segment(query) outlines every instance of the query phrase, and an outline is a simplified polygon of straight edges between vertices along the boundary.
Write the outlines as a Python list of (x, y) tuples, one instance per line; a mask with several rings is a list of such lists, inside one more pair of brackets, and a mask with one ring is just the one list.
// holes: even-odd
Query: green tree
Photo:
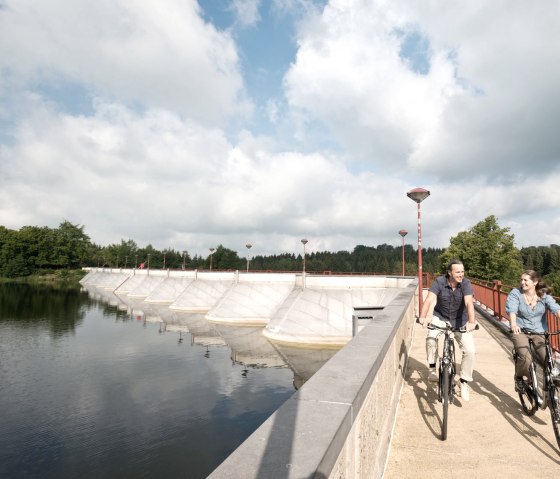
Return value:
[(514, 246), (514, 235), (509, 233), (509, 228), (500, 228), (496, 217), (492, 215), (477, 224), (468, 231), (461, 232), (450, 240), (450, 245), (440, 257), (441, 261), (441, 271), (445, 271), (445, 265), (452, 259), (457, 258), (463, 261), (467, 274), (472, 277), (489, 281), (500, 278), (505, 284), (516, 284), (523, 269), (523, 265), (520, 251)]
[[(11, 278), (26, 276), (32, 273), (34, 268), (32, 259), (29, 253), (29, 246), (25, 241), (28, 231), (20, 232), (21, 231), (10, 230), (3, 227), (0, 231), (0, 276)], [(36, 249), (33, 245), (32, 250)]]
[(77, 268), (85, 264), (87, 257), (90, 243), (90, 239), (84, 232), (84, 226), (78, 226), (64, 220), (54, 232), (52, 244), (53, 252), (53, 266), (60, 267)]
[[(213, 253), (213, 257), (212, 261), (214, 269), (229, 270), (234, 270), (241, 269), (246, 262), (240, 258), (236, 252), (230, 249), (226, 248), (220, 244)], [(209, 267), (210, 261), (210, 254), (207, 259)]]

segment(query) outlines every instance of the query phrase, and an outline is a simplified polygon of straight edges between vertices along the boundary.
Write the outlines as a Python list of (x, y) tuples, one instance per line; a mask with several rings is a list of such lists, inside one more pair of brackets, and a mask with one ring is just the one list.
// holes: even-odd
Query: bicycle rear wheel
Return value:
[(548, 404), (551, 416), (551, 420), (557, 443), (557, 444), (560, 449), (560, 385), (550, 384), (548, 392)]
[(539, 405), (538, 398), (538, 385), (535, 364), (536, 363), (532, 362), (530, 367), (528, 380), (525, 385), (525, 389), (522, 391), (518, 391), (520, 401), (522, 408), (526, 415), (530, 416), (534, 415), (537, 410)]
[(441, 383), (441, 394), (443, 411), (442, 426), (442, 440), (447, 440), (448, 418), (448, 412), (449, 404), (450, 396), (449, 398), (450, 384), (450, 376), (449, 372), (446, 368), (441, 370), (442, 379)]

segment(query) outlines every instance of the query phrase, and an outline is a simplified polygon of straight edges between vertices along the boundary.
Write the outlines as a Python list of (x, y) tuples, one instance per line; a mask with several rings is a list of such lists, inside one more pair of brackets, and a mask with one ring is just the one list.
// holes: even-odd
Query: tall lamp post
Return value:
[(306, 283), (306, 245), (308, 242), (308, 240), (304, 238), (305, 239), (301, 239), (301, 243), (303, 244), (303, 286), (305, 289)]
[(163, 265), (162, 269), (165, 269), (166, 263), (166, 252), (163, 252)]
[(246, 244), (247, 252), (247, 272), (249, 272), (250, 253), (249, 252), (252, 246), (251, 242)]
[(418, 315), (420, 315), (422, 311), (423, 301), (423, 288), (422, 265), (422, 253), (421, 230), (421, 222), (420, 203), (430, 195), (430, 192), (428, 190), (421, 188), (415, 188), (406, 193), (408, 197), (417, 203), (418, 231), (418, 277), (419, 299), (419, 306)]
[(405, 267), (404, 248), (404, 237), (409, 233), (405, 230), (403, 229), (398, 231), (399, 234), (402, 238), (402, 276), (406, 275), (405, 274)]
[(212, 271), (213, 255), (213, 254), (215, 250), (215, 248), (209, 248), (210, 252), (210, 271)]
[(183, 260), (182, 265), (182, 269), (184, 272), (186, 265), (185, 260), (186, 256), (186, 252), (185, 249), (182, 253), (182, 258)]

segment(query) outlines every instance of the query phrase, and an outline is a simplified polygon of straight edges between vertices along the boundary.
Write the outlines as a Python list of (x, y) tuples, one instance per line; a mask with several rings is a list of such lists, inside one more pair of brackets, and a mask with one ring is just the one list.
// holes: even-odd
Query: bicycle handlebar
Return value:
[[(436, 329), (442, 331), (448, 331), (465, 333), (467, 332), (466, 327), (466, 325), (460, 328), (454, 328), (451, 326), (446, 324), (446, 326), (439, 326), (430, 323), (427, 326), (428, 329), (432, 329), (432, 330)], [(479, 330), (479, 325), (480, 324), (476, 323), (474, 330)], [(419, 317), (416, 317), (416, 323), (417, 323), (421, 324), (419, 320)]]
[(520, 328), (521, 331), (526, 334), (530, 335), (534, 335), (543, 336), (546, 334), (550, 335), (548, 336), (560, 335), (560, 330), (558, 331), (551, 331), (539, 332), (525, 328)]

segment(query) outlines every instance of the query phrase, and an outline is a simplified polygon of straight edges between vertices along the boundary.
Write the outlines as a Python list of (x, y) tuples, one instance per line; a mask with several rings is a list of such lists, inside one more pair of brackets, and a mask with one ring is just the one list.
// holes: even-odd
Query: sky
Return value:
[(0, 225), (16, 230), (27, 225), (57, 227), (65, 220), (81, 226), (94, 243), (104, 246), (132, 239), (141, 247), (170, 248), (206, 257), (217, 244), (246, 255), (248, 243), (254, 255), (302, 253), (301, 239), (308, 238), (307, 252), (351, 250), (357, 245), (402, 245), (398, 230), (408, 230), (405, 242), (417, 246), (417, 205), (405, 193), (418, 186), (431, 192), (421, 204), (422, 247), (448, 247), (450, 238), (494, 214), (502, 228), (509, 228), (518, 247), (560, 244), (560, 94), (560, 0), (471, 0), (185, 0), (134, 1), (130, 0), (0, 0)]

